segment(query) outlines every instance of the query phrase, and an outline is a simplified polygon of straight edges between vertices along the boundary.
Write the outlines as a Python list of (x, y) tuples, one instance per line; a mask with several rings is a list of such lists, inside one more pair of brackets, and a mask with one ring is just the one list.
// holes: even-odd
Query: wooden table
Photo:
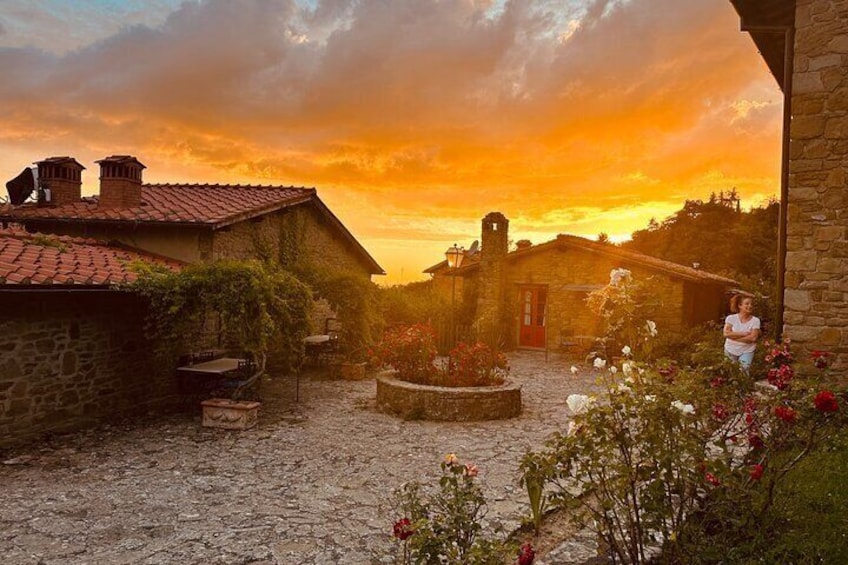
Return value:
[(177, 368), (178, 374), (185, 375), (211, 376), (216, 375), (221, 376), (238, 369), (239, 362), (244, 359), (223, 357), (218, 359), (194, 364), (186, 365)]
[(218, 359), (177, 367), (177, 373), (180, 392), (189, 395), (206, 394), (225, 387), (230, 388), (239, 383), (237, 379), (239, 367), (239, 363), (245, 359), (224, 357)]

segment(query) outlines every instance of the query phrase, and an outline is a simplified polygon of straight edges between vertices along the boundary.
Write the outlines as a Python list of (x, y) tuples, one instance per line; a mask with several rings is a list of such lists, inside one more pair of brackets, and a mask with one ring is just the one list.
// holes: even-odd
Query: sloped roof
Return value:
[[(622, 261), (624, 265), (635, 265), (680, 279), (706, 284), (715, 284), (725, 286), (735, 286), (739, 284), (732, 279), (669, 261), (634, 252), (624, 250), (614, 245), (601, 243), (577, 236), (565, 234), (559, 234), (556, 239), (540, 244), (510, 252), (504, 258), (509, 261), (519, 260), (537, 253), (566, 248), (578, 249)], [(468, 274), (479, 269), (480, 263), (474, 263), (457, 270), (457, 275)], [(424, 272), (432, 272), (441, 263)]]
[(200, 226), (212, 229), (218, 229), (249, 219), (287, 208), (309, 203), (314, 204), (324, 217), (350, 244), (368, 266), (372, 274), (386, 274), (382, 268), (359, 242), (318, 197), (315, 188), (276, 186), (203, 184), (143, 184), (141, 192), (142, 205), (129, 208), (100, 208), (97, 196), (59, 206), (38, 206), (32, 203), (14, 207), (8, 205), (0, 208), (0, 221), (26, 222), (43, 222), (124, 223), (128, 224)]
[(781, 28), (794, 27), (796, 4), (795, 0), (730, 0), (741, 19), (741, 29), (750, 33), (754, 42), (780, 87), (784, 87), (784, 75), (785, 37)]
[(128, 267), (132, 263), (138, 261), (162, 265), (174, 269), (179, 269), (182, 263), (150, 254), (137, 252), (91, 239), (76, 238), (29, 233), (17, 227), (0, 229), (0, 285), (7, 287), (50, 287), (63, 286), (86, 287), (103, 287), (115, 284), (132, 282), (137, 279), (137, 274)]
[[(645, 268), (659, 271), (675, 277), (702, 283), (713, 283), (725, 285), (738, 285), (737, 281), (732, 279), (669, 261), (643, 254), (624, 250), (614, 245), (594, 241), (573, 235), (561, 234), (552, 243), (556, 243), (561, 246), (577, 248), (610, 257), (622, 259), (628, 263), (638, 265)], [(531, 248), (517, 251), (510, 255), (517, 257), (524, 253), (530, 252), (535, 248)]]
[(142, 205), (129, 208), (105, 208), (98, 206), (98, 197), (84, 198), (80, 201), (58, 206), (38, 206), (31, 203), (16, 207), (5, 207), (0, 213), (0, 219), (23, 221), (34, 219), (95, 222), (100, 221), (163, 224), (185, 224), (204, 225), (217, 228), (269, 212), (309, 201), (317, 194), (314, 188), (275, 186), (202, 184), (143, 184), (141, 193)]

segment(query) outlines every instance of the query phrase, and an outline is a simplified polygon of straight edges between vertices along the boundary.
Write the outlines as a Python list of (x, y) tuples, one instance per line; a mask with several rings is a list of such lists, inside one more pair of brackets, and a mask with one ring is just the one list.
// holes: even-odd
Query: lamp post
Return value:
[(450, 313), (450, 348), (455, 347), (455, 329), (454, 312), (455, 300), (456, 272), (461, 266), (465, 255), (464, 248), (460, 247), (459, 248), (456, 243), (446, 251), (445, 254), (449, 269), (451, 273), (452, 283)]

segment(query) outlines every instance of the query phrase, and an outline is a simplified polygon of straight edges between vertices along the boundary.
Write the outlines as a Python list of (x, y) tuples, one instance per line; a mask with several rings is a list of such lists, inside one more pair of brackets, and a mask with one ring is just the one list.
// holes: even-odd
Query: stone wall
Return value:
[(846, 207), (848, 200), (848, 38), (848, 2), (841, 0), (797, 0), (792, 110), (789, 188), (784, 331), (802, 353), (814, 349), (826, 349), (837, 353), (835, 367), (848, 367), (848, 214)]
[(521, 386), (508, 383), (500, 386), (484, 387), (440, 387), (419, 385), (398, 380), (389, 375), (384, 375), (377, 378), (377, 404), (382, 409), (408, 419), (419, 419), (437, 421), (475, 421), (505, 419), (519, 416), (521, 412)]
[(285, 265), (299, 264), (336, 270), (343, 269), (370, 279), (369, 269), (360, 259), (349, 242), (345, 240), (330, 227), (313, 206), (304, 205), (270, 214), (252, 220), (244, 221), (214, 232), (212, 255), (214, 259), (228, 258), (239, 259), (261, 258), (276, 259)]
[(15, 444), (46, 432), (70, 430), (119, 415), (159, 408), (174, 399), (176, 384), (172, 371), (157, 371), (151, 360), (151, 351), (143, 332), (143, 306), (137, 297), (112, 291), (68, 292), (39, 291), (25, 292), (0, 292), (0, 311), (4, 312), (0, 326), (0, 446)]
[(511, 342), (517, 344), (520, 321), (520, 311), (519, 292), (523, 285), (541, 285), (547, 288), (547, 304), (546, 337), (550, 348), (554, 349), (558, 347), (562, 329), (569, 328), (575, 335), (598, 336), (603, 335), (602, 321), (587, 308), (585, 300), (591, 290), (608, 284), (610, 271), (616, 268), (625, 268), (631, 271), (636, 280), (649, 283), (662, 300), (662, 306), (653, 316), (660, 332), (680, 329), (684, 324), (695, 323), (684, 315), (685, 286), (682, 281), (617, 260), (579, 249), (552, 247), (546, 250), (513, 258), (506, 262), (504, 273), (509, 314)]

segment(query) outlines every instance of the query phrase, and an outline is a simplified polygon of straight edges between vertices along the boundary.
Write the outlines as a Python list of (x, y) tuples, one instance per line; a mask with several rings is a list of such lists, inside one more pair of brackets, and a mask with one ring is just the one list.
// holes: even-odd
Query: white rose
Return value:
[(684, 414), (692, 415), (696, 412), (693, 405), (676, 400), (671, 402), (671, 406), (679, 410)]
[(649, 402), (655, 402), (656, 400), (656, 396), (654, 395), (645, 395), (645, 400)]
[(652, 320), (647, 320), (645, 325), (647, 333), (652, 337), (656, 337), (657, 335), (657, 330), (656, 323)]
[(631, 349), (628, 345), (625, 345), (622, 349), (621, 351), (624, 356), (628, 356), (631, 355), (632, 350)]
[(572, 394), (567, 397), (566, 403), (573, 414), (578, 415), (584, 412), (589, 408), (591, 401), (588, 396), (579, 394)]
[(593, 362), (593, 366), (597, 369), (602, 369), (606, 366), (606, 362), (603, 358), (597, 357), (596, 357)]
[(627, 376), (628, 380), (628, 381), (632, 381), (631, 376), (633, 372), (633, 368), (631, 362), (627, 361), (626, 361), (622, 363), (622, 369), (623, 373)]
[(579, 372), (579, 370), (576, 366), (572, 365), (570, 369), (571, 373), (575, 375)]
[(612, 374), (616, 374), (618, 370), (617, 367), (613, 366), (612, 365), (609, 369), (609, 372)]

